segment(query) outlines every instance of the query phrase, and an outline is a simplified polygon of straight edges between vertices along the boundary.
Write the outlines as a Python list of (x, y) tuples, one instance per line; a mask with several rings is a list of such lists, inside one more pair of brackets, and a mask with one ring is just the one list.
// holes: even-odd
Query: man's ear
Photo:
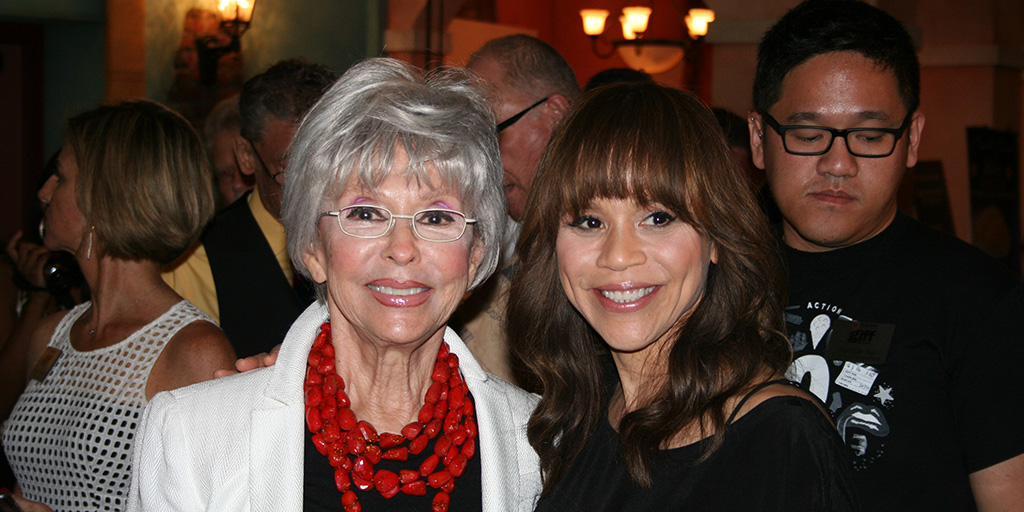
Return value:
[(239, 169), (243, 175), (251, 176), (254, 175), (256, 170), (255, 161), (252, 153), (253, 149), (250, 143), (239, 134), (234, 134), (232, 138), (232, 144), (233, 150)]
[(913, 115), (908, 131), (908, 137), (909, 141), (906, 166), (909, 168), (915, 166), (918, 160), (918, 151), (922, 133), (925, 122), (925, 115), (918, 110)]
[(570, 107), (570, 102), (563, 94), (556, 93), (549, 96), (546, 104), (546, 108), (548, 115), (549, 124), (552, 129), (564, 116)]
[(751, 153), (751, 157), (753, 162), (756, 167), (763, 170), (765, 169), (764, 152), (764, 126), (760, 114), (751, 111), (748, 115), (748, 127), (750, 139)]

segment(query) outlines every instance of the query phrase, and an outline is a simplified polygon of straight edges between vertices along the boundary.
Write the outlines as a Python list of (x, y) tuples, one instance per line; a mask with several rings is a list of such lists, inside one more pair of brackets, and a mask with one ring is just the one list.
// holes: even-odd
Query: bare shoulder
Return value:
[[(813, 395), (798, 386), (780, 380), (777, 382), (773, 382), (750, 394), (746, 401), (741, 405), (735, 416), (736, 420), (770, 399), (780, 397), (794, 397), (802, 399), (813, 405), (825, 416), (829, 417), (820, 401)], [(734, 398), (737, 404), (743, 397)]]
[(147, 385), (146, 394), (150, 398), (158, 392), (177, 388), (210, 379), (216, 369), (232, 368), (236, 359), (232, 346), (220, 328), (211, 322), (204, 320), (197, 320), (182, 328), (170, 339), (154, 366)]

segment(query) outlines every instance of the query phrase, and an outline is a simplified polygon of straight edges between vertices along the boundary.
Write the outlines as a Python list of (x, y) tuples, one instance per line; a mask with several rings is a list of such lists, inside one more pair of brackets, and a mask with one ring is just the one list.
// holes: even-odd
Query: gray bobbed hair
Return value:
[[(400, 147), (408, 154), (409, 165), (405, 172), (411, 183), (450, 190), (457, 194), (468, 216), (479, 220), (466, 234), (483, 239), (484, 255), (470, 289), (487, 279), (497, 266), (506, 224), (505, 200), (502, 188), (502, 169), (492, 110), (481, 91), (478, 80), (463, 69), (447, 68), (425, 73), (398, 60), (374, 57), (357, 63), (338, 80), (307, 113), (296, 133), (290, 153), (282, 206), (282, 222), (286, 229), (289, 254), (297, 271), (309, 279), (310, 273), (301, 258), (319, 244), (319, 219), (352, 179), (370, 191), (378, 187), (391, 172), (396, 152)], [(441, 183), (431, 183), (427, 176), (428, 164), (437, 170)], [(325, 285), (319, 284), (316, 292), (321, 303), (326, 297)]]

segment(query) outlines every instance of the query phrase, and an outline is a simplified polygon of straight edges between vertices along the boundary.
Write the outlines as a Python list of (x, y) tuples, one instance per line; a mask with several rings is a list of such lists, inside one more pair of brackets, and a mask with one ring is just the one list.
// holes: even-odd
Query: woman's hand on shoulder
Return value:
[(214, 324), (206, 321), (195, 321), (182, 329), (170, 340), (154, 366), (146, 390), (147, 399), (151, 399), (157, 392), (175, 389), (210, 379), (215, 370), (232, 366), (236, 358), (233, 348), (222, 330)]
[(238, 359), (234, 364), (234, 369), (226, 368), (217, 369), (213, 374), (213, 378), (219, 378), (246, 372), (260, 368), (274, 366), (276, 362), (282, 344), (278, 344), (273, 347), (269, 353), (261, 353), (247, 357)]

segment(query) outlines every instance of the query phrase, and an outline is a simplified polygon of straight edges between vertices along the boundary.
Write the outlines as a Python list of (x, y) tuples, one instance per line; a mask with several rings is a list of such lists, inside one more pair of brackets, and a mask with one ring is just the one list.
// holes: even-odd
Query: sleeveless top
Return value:
[(76, 307), (60, 321), (48, 346), (60, 350), (60, 355), (42, 382), (31, 380), (20, 397), (4, 429), (2, 443), (25, 498), (45, 503), (56, 511), (118, 511), (126, 508), (130, 479), (130, 463), (135, 432), (148, 401), (145, 392), (151, 370), (166, 344), (180, 329), (197, 320), (213, 321), (188, 301), (182, 300), (152, 322), (122, 341), (111, 346), (85, 352), (74, 350), (68, 337), (72, 325), (92, 305), (89, 301)]
[[(650, 461), (651, 488), (642, 488), (630, 478), (624, 462), (620, 437), (607, 419), (607, 408), (587, 443), (565, 474), (538, 503), (535, 512), (647, 512), (684, 511), (747, 512), (854, 512), (860, 510), (854, 490), (848, 451), (829, 419), (814, 402), (802, 397), (784, 395), (767, 398), (738, 418), (729, 417), (721, 444), (707, 459), (701, 460), (709, 442), (708, 438), (680, 447), (662, 450)], [(739, 410), (748, 397), (767, 385), (791, 383), (772, 380), (750, 392), (734, 409)]]

